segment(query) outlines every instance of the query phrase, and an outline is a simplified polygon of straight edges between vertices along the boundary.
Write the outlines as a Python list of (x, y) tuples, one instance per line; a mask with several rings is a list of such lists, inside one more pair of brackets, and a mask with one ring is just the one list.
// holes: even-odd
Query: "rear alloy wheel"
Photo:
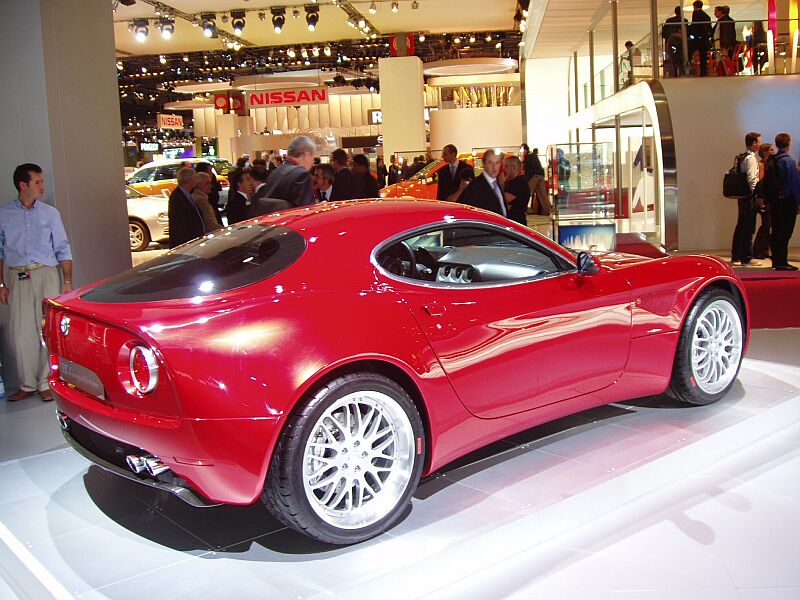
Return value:
[(142, 222), (136, 219), (130, 219), (129, 222), (130, 246), (132, 252), (137, 252), (145, 250), (150, 243), (151, 239), (149, 231), (146, 225)]
[(745, 334), (740, 305), (729, 292), (716, 288), (711, 288), (701, 293), (690, 310), (679, 339), (669, 392), (673, 396), (690, 404), (701, 405), (711, 404), (724, 396), (731, 388), (738, 374), (743, 357)]
[(290, 527), (317, 540), (333, 544), (357, 543), (378, 535), (393, 525), (402, 514), (418, 484), (424, 457), (424, 433), (419, 413), (406, 392), (395, 382), (381, 375), (366, 372), (342, 376), (332, 381), (305, 402), (290, 419), (274, 452), (262, 499), (274, 515)]

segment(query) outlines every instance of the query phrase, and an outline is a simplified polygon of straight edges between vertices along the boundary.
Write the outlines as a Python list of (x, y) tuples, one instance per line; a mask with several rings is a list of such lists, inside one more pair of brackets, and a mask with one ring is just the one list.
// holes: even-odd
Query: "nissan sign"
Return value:
[(292, 106), (324, 103), (328, 103), (328, 94), (327, 89), (323, 87), (317, 88), (306, 88), (277, 90), (266, 92), (248, 92), (246, 95), (249, 108), (263, 108), (271, 106), (292, 105)]

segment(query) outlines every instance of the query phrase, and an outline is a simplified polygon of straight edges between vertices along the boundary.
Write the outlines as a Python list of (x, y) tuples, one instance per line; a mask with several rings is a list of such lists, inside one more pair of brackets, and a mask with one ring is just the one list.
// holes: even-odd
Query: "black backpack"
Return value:
[(741, 165), (743, 160), (747, 153), (743, 153), (736, 156), (734, 161), (734, 165), (729, 171), (725, 173), (723, 180), (723, 195), (728, 198), (737, 199), (749, 197), (752, 193), (746, 174), (741, 171)]
[(778, 167), (779, 156), (771, 155), (765, 162), (765, 170), (763, 179), (759, 183), (757, 192), (759, 196), (767, 201), (777, 198), (783, 194), (783, 188)]

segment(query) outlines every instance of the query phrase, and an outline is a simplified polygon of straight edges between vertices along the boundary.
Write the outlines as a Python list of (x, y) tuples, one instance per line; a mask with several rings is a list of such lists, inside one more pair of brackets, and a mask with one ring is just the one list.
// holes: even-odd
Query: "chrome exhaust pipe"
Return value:
[(158, 457), (151, 456), (144, 458), (145, 467), (150, 475), (155, 477), (159, 474), (169, 470), (169, 467), (163, 464), (161, 460)]
[(61, 427), (65, 431), (69, 429), (69, 424), (70, 420), (68, 416), (59, 409), (56, 413), (58, 421)]
[(126, 462), (129, 468), (135, 473), (140, 473), (146, 469), (145, 458), (137, 455), (126, 455)]

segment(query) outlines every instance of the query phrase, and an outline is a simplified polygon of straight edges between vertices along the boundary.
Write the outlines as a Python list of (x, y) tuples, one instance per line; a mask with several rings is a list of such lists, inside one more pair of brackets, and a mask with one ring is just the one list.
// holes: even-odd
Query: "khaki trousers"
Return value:
[(536, 214), (537, 200), (538, 202), (538, 214), (546, 215), (550, 215), (552, 211), (552, 208), (550, 200), (547, 194), (544, 177), (540, 175), (533, 175), (529, 180), (529, 185), (532, 195), (532, 206)]
[(57, 295), (60, 291), (60, 276), (57, 267), (43, 266), (27, 271), (31, 278), (19, 280), (19, 274), (23, 269), (11, 267), (6, 281), (9, 288), (9, 300), (11, 323), (11, 342), (15, 352), (21, 389), (32, 392), (48, 390), (49, 359), (48, 352), (42, 341), (41, 328), (43, 315), (42, 302), (44, 298)]

